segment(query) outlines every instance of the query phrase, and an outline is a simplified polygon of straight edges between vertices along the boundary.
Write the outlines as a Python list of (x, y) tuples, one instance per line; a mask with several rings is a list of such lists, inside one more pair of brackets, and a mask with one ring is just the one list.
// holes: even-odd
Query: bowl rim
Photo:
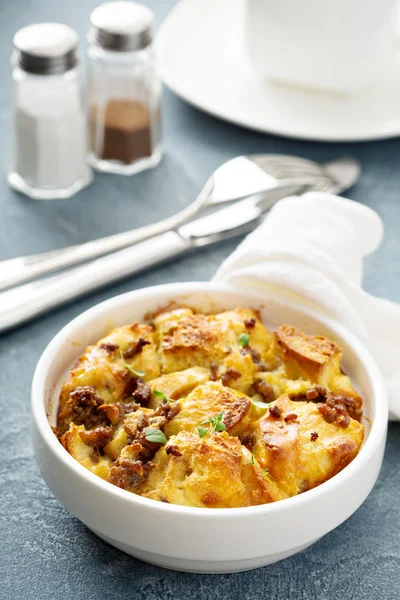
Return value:
[(78, 479), (90, 484), (96, 489), (121, 501), (147, 510), (165, 513), (174, 513), (206, 519), (247, 518), (267, 513), (272, 515), (277, 512), (289, 511), (318, 499), (322, 499), (334, 489), (349, 482), (354, 474), (365, 467), (386, 434), (388, 419), (388, 399), (382, 375), (373, 357), (358, 338), (344, 326), (329, 317), (296, 302), (269, 294), (263, 294), (263, 298), (298, 312), (319, 322), (330, 329), (349, 345), (363, 364), (367, 367), (373, 391), (375, 414), (368, 436), (356, 457), (340, 472), (324, 483), (299, 495), (271, 503), (253, 506), (232, 508), (210, 508), (190, 507), (165, 503), (150, 499), (119, 488), (102, 479), (85, 468), (64, 449), (52, 431), (47, 415), (44, 402), (46, 393), (45, 384), (46, 376), (66, 338), (74, 331), (88, 320), (141, 297), (169, 295), (174, 292), (178, 295), (198, 293), (223, 293), (252, 298), (259, 302), (263, 300), (260, 292), (250, 292), (237, 290), (224, 284), (209, 282), (183, 282), (152, 286), (120, 294), (97, 304), (83, 312), (64, 326), (49, 343), (41, 355), (34, 373), (31, 392), (31, 407), (32, 417), (37, 430), (46, 446), (47, 452), (51, 452), (65, 467), (74, 473)]

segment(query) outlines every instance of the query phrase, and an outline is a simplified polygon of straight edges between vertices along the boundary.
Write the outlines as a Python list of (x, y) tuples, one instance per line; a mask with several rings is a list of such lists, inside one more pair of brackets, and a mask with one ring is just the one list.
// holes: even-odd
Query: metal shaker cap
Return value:
[(151, 44), (152, 40), (152, 30), (154, 18), (151, 10), (140, 3), (128, 1), (116, 1), (103, 4), (96, 8), (92, 13), (90, 18), (91, 26), (89, 33), (89, 41), (107, 50), (126, 52), (140, 50), (145, 48)]
[(13, 64), (19, 65), (23, 70), (33, 74), (42, 75), (62, 74), (76, 66), (78, 59), (77, 55), (78, 41), (78, 37), (75, 31), (71, 28), (65, 25), (57, 23), (44, 23), (27, 26), (23, 28), (16, 33), (14, 37), (14, 43)]

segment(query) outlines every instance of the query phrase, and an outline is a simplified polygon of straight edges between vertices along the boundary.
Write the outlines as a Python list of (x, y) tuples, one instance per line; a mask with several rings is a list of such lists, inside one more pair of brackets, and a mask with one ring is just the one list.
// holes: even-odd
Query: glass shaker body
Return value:
[(39, 75), (26, 72), (15, 64), (13, 71), (13, 145), (11, 167), (8, 177), (9, 184), (14, 188), (34, 198), (49, 199), (69, 197), (90, 183), (92, 179), (91, 170), (87, 163), (87, 136), (85, 108), (79, 82), (79, 73), (76, 67), (62, 74), (48, 75)]
[(156, 166), (160, 161), (162, 154), (161, 146), (160, 115), (161, 86), (155, 72), (153, 51), (151, 46), (135, 51), (115, 51), (102, 48), (94, 44), (88, 49), (89, 65), (89, 84), (88, 89), (90, 146), (89, 163), (99, 170), (128, 175)]

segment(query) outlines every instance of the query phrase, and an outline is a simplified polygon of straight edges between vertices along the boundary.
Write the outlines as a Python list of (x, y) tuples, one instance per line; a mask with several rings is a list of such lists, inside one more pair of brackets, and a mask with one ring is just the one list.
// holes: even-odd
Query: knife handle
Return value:
[(0, 332), (23, 323), (71, 300), (119, 280), (137, 273), (149, 267), (160, 263), (183, 253), (192, 247), (192, 243), (175, 232), (171, 231), (154, 237), (150, 239), (78, 267), (47, 278), (22, 285), (0, 293)]

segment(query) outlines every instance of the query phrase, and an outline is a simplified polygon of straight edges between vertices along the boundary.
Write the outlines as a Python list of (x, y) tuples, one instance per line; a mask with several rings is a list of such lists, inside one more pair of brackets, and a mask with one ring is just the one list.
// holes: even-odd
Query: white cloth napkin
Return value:
[(361, 288), (363, 267), (362, 259), (376, 250), (382, 241), (383, 227), (381, 219), (372, 209), (353, 201), (328, 194), (314, 192), (298, 197), (289, 197), (277, 203), (264, 222), (241, 243), (237, 249), (222, 265), (213, 279), (241, 289), (266, 289), (275, 294), (295, 296), (302, 302), (307, 301), (344, 325), (360, 338), (372, 353), (381, 369), (387, 385), (392, 420), (400, 420), (400, 306), (389, 301), (369, 295)]

